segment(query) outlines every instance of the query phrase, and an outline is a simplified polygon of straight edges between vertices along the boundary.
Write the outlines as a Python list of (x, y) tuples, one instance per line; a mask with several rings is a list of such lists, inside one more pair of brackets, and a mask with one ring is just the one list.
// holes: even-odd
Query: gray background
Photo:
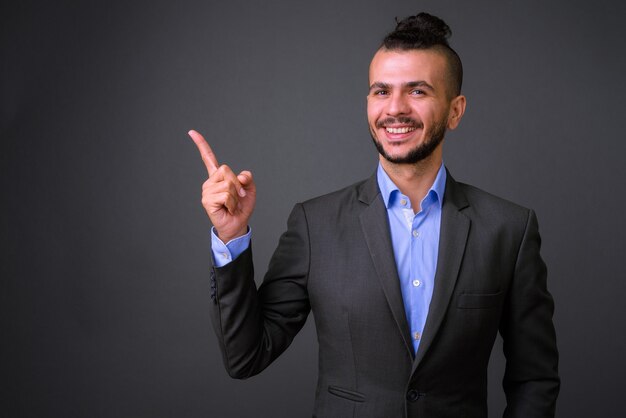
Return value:
[[(222, 162), (254, 172), (258, 187), (257, 209), (252, 222), (257, 270), (263, 271), (294, 203), (344, 186), (372, 174), (377, 158), (366, 128), (367, 65), (381, 37), (395, 25), (393, 19), (425, 10), (444, 18), (453, 30), (452, 44), (463, 59), (468, 110), (459, 129), (447, 137), (444, 158), (454, 177), (537, 210), (551, 289), (556, 301), (555, 320), (561, 357), (562, 390), (558, 407), (558, 417), (616, 417), (625, 375), (624, 281), (624, 137), (625, 9), (623, 1), (517, 1), (234, 1), (222, 2), (194, 1), (177, 4), (161, 1), (125, 2), (3, 2), (1, 10), (1, 168), (2, 206), (0, 415), (10, 417), (294, 417), (311, 415), (317, 362), (314, 324), (311, 319), (288, 351), (261, 375), (242, 382), (227, 378), (208, 318), (209, 223), (198, 200), (206, 172), (186, 132), (193, 127), (206, 135)], [(496, 344), (490, 375), (490, 415), (499, 416), (504, 402), (499, 388), (504, 361)]]

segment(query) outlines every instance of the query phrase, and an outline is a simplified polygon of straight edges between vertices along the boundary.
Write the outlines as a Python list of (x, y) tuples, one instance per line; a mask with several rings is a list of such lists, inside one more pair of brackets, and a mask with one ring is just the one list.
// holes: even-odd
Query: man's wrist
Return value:
[(221, 233), (215, 229), (215, 232), (217, 236), (220, 240), (226, 244), (247, 234), (249, 230), (248, 224), (247, 226), (246, 224), (243, 228), (232, 235), (226, 235)]

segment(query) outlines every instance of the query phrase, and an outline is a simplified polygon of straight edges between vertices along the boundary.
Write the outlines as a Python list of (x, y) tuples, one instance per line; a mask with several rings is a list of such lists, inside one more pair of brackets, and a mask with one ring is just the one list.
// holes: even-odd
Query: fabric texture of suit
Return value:
[(467, 185), (455, 182), (448, 173), (442, 211), (439, 252), (433, 297), (417, 355), (413, 351), (392, 248), (386, 210), (377, 185), (376, 176), (336, 192), (296, 205), (288, 219), (288, 229), (282, 236), (261, 286), (256, 289), (250, 248), (225, 267), (211, 269), (212, 292), (211, 319), (220, 344), (226, 369), (232, 377), (244, 378), (260, 372), (285, 350), (305, 322), (310, 310), (314, 314), (319, 346), (319, 374), (313, 415), (320, 418), (355, 417), (415, 417), (432, 418), (487, 417), (487, 365), (497, 332), (502, 333), (507, 364), (503, 384), (507, 399), (506, 417), (553, 417), (559, 386), (555, 332), (552, 322), (553, 302), (546, 286), (546, 267), (539, 254), (540, 240), (535, 213)]

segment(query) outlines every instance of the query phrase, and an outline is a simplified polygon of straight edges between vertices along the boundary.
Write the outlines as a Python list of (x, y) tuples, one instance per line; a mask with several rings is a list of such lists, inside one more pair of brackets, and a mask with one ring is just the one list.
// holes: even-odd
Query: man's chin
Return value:
[(416, 163), (419, 161), (415, 161), (411, 159), (410, 160), (408, 155), (398, 155), (380, 154), (383, 159), (388, 162), (396, 165), (409, 164), (411, 165)]
[(402, 161), (408, 158), (409, 154), (409, 152), (402, 152), (396, 151), (390, 152), (386, 149), (384, 153), (380, 153), (381, 156), (388, 161), (393, 162), (398, 161)]
[(403, 146), (398, 145), (390, 147), (380, 145), (378, 148), (377, 146), (380, 156), (389, 162), (396, 164), (400, 164), (413, 163), (412, 159), (412, 155), (415, 153), (415, 149), (411, 149), (407, 144), (402, 144)]
[(438, 147), (434, 144), (428, 143), (411, 149), (399, 149), (389, 150), (381, 146), (377, 146), (380, 156), (390, 163), (397, 164), (404, 164), (413, 165), (428, 159)]

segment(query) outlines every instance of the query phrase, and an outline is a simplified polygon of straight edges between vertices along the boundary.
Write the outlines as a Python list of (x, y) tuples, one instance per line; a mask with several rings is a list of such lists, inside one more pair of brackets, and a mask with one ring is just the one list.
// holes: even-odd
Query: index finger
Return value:
[(203, 161), (207, 169), (209, 176), (211, 176), (218, 169), (219, 165), (215, 155), (211, 148), (207, 142), (201, 134), (194, 130), (190, 130), (188, 133), (189, 135), (196, 145), (201, 155)]

